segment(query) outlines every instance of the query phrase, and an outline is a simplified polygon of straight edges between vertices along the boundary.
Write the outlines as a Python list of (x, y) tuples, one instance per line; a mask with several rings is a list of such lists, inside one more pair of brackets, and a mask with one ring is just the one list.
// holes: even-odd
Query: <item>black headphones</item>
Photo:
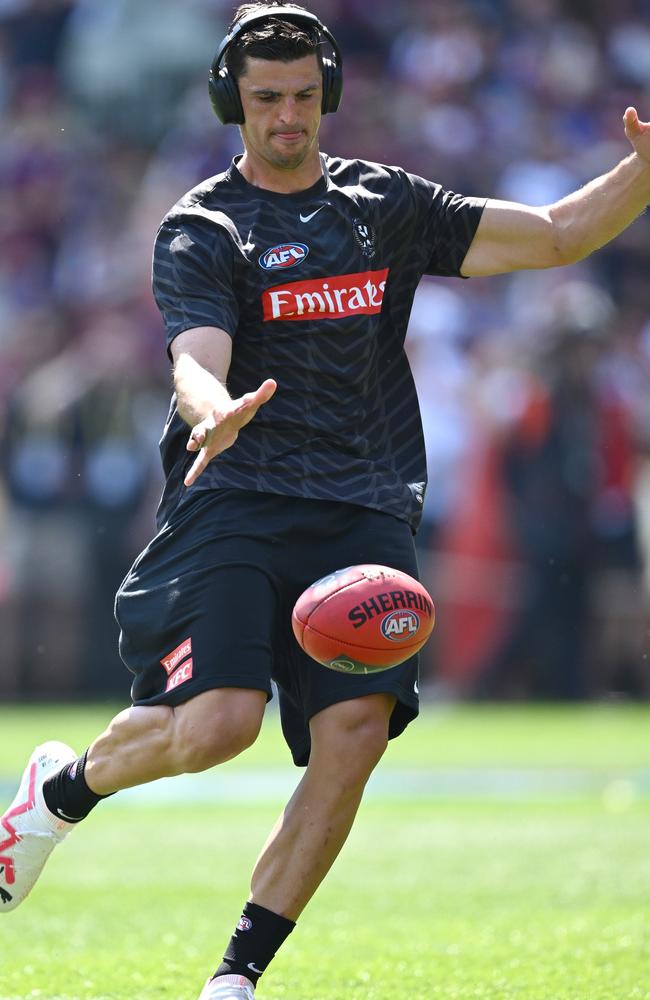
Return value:
[(306, 11), (295, 11), (290, 7), (270, 6), (252, 13), (239, 20), (222, 41), (212, 62), (209, 79), (209, 94), (214, 112), (223, 124), (243, 124), (245, 119), (239, 91), (236, 81), (222, 63), (228, 49), (242, 32), (253, 24), (277, 17), (300, 26), (315, 28), (331, 45), (335, 59), (322, 58), (323, 88), (321, 110), (323, 114), (337, 111), (340, 102), (343, 84), (341, 53), (334, 37), (316, 15)]

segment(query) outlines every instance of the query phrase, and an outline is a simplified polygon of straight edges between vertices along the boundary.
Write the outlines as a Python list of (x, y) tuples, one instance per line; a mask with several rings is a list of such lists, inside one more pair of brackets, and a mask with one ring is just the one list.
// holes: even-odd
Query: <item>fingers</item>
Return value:
[(223, 412), (220, 416), (212, 414), (192, 428), (186, 447), (186, 451), (199, 453), (184, 479), (185, 486), (191, 486), (197, 480), (212, 459), (218, 454), (232, 445), (237, 437), (239, 430), (253, 419), (259, 408), (271, 398), (277, 389), (277, 383), (272, 379), (267, 379), (253, 392), (247, 393), (239, 399), (232, 402), (232, 410)]
[(192, 429), (192, 431), (186, 445), (186, 450), (194, 452), (198, 451), (203, 445), (207, 436), (207, 430), (198, 426)]
[(212, 414), (201, 421), (192, 428), (186, 447), (187, 451), (198, 451), (204, 446), (210, 432), (214, 430), (216, 425), (214, 415)]
[(200, 452), (184, 478), (185, 485), (190, 486), (197, 480), (209, 463), (214, 454), (209, 445), (209, 436), (216, 426), (214, 416), (212, 415), (203, 420), (192, 429), (185, 450), (192, 452)]
[(186, 474), (184, 480), (184, 484), (188, 487), (193, 485), (208, 465), (211, 457), (206, 449), (202, 449), (202, 450)]

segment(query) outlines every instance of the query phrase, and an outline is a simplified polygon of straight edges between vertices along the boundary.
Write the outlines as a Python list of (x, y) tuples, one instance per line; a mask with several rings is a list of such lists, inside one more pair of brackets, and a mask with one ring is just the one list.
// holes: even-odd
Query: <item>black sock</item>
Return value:
[(265, 908), (249, 901), (247, 902), (221, 963), (213, 977), (232, 974), (244, 975), (255, 985), (273, 958), (276, 952), (294, 928), (296, 923)]
[(85, 771), (88, 749), (78, 760), (67, 765), (59, 772), (46, 780), (43, 786), (43, 795), (47, 808), (58, 817), (68, 822), (75, 823), (84, 819), (100, 800), (109, 796), (96, 794), (88, 787), (85, 777)]

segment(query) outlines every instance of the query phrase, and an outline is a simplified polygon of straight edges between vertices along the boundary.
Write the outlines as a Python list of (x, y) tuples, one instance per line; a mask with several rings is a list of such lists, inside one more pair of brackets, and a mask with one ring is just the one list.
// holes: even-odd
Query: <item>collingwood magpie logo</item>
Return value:
[(373, 227), (365, 223), (358, 218), (353, 220), (353, 234), (356, 242), (364, 255), (370, 259), (375, 256), (377, 245), (377, 240), (376, 233)]

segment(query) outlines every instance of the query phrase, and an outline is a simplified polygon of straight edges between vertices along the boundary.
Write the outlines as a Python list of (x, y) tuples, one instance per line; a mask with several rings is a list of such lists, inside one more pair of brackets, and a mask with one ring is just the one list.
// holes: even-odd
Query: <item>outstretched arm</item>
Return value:
[(604, 245), (620, 233), (643, 211), (650, 201), (650, 123), (640, 121), (636, 109), (627, 108), (624, 118), (625, 133), (634, 151), (610, 172), (592, 181), (577, 191), (549, 206), (536, 208), (511, 202), (488, 200), (476, 234), (460, 270), (465, 277), (505, 273), (521, 269), (544, 268), (575, 263)]
[(178, 411), (187, 424), (192, 428), (186, 447), (188, 451), (199, 453), (184, 480), (186, 486), (192, 486), (213, 458), (233, 444), (242, 428), (253, 419), (259, 408), (271, 398), (277, 386), (275, 380), (267, 379), (255, 390), (235, 399), (231, 399), (225, 384), (230, 364), (232, 348), (231, 339), (225, 331), (210, 326), (187, 330), (174, 339), (171, 346)]

